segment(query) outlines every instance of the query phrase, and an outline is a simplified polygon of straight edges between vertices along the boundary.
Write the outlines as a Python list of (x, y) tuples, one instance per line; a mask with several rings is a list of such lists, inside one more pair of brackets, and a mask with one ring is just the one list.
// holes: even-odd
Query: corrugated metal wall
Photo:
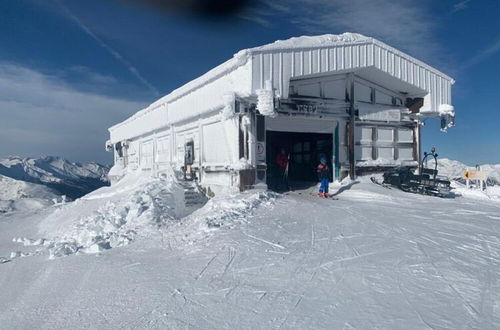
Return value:
[(430, 92), (430, 103), (426, 104), (427, 111), (437, 111), (440, 104), (451, 104), (451, 91), (452, 79), (438, 72), (427, 65), (395, 49), (380, 42), (374, 40), (368, 42), (310, 49), (296, 49), (290, 50), (254, 52), (252, 56), (252, 90), (263, 88), (266, 80), (271, 80), (274, 87), (278, 90), (281, 97), (287, 98), (290, 78), (323, 73), (369, 67), (374, 67), (392, 76), (426, 91)]

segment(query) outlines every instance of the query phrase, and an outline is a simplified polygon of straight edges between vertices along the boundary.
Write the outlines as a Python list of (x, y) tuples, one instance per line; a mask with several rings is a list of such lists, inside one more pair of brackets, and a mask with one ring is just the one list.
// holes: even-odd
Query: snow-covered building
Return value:
[(303, 36), (240, 51), (231, 59), (156, 101), (126, 120), (111, 127), (107, 148), (115, 152), (115, 165), (109, 175), (115, 180), (128, 171), (137, 169), (160, 172), (172, 166), (178, 170), (192, 170), (202, 186), (214, 192), (224, 189), (244, 189), (268, 183), (276, 155), (281, 147), (287, 149), (291, 155), (290, 175), (292, 179), (303, 180), (314, 179), (314, 169), (320, 154), (325, 154), (331, 162), (332, 176), (336, 179), (346, 175), (383, 166), (392, 166), (405, 162), (417, 162), (420, 157), (420, 122), (423, 117), (441, 118), (444, 129), (453, 124), (454, 110), (451, 100), (451, 90), (454, 80), (445, 74), (414, 58), (375, 39), (358, 34), (346, 33), (339, 35)]

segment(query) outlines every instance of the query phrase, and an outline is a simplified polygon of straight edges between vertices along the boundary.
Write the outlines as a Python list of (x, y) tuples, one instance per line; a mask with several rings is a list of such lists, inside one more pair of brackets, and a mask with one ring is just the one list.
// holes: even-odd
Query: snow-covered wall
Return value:
[(240, 66), (235, 66), (232, 62), (228, 62), (223, 66), (225, 70), (221, 71), (217, 77), (211, 80), (207, 79), (197, 85), (192, 85), (191, 90), (181, 94), (176, 91), (157, 101), (147, 108), (140, 111), (133, 116), (109, 129), (110, 133), (110, 142), (115, 143), (121, 141), (135, 138), (145, 134), (146, 135), (171, 125), (175, 125), (182, 124), (183, 121), (196, 121), (198, 117), (209, 115), (215, 111), (223, 110), (224, 102), (224, 95), (233, 94), (240, 97), (248, 97), (251, 93), (251, 62), (246, 62)]
[(185, 120), (199, 116), (211, 111), (222, 108), (224, 104), (224, 96), (230, 93), (235, 93), (237, 96), (244, 97), (251, 95), (251, 63), (248, 62), (244, 65), (236, 68), (223, 75), (218, 78), (196, 88), (183, 96), (168, 102), (169, 120), (172, 124)]
[(166, 104), (158, 104), (160, 105), (151, 106), (138, 112), (133, 116), (109, 129), (110, 135), (110, 141), (113, 143), (129, 139), (145, 134), (164, 127), (168, 125), (168, 112)]

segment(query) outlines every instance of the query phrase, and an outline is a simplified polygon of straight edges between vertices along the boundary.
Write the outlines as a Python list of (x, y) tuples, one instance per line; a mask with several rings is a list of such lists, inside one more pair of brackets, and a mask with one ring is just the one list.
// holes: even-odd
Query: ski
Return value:
[(385, 184), (382, 182), (377, 181), (375, 177), (371, 177), (370, 179), (374, 184), (378, 185), (387, 189), (391, 189), (393, 188), (389, 185)]
[(1, 257), (0, 258), (0, 264), (6, 263), (11, 261), (12, 260), (7, 258)]
[(318, 196), (316, 192), (316, 194), (314, 193), (310, 193), (310, 195), (315, 197), (319, 199), (326, 199), (335, 200), (339, 200), (339, 198), (333, 196), (323, 197)]

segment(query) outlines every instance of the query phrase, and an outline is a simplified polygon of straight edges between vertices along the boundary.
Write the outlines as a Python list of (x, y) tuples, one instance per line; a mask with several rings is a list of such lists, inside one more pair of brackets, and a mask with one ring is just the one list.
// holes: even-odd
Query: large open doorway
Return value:
[(275, 190), (282, 190), (286, 188), (281, 185), (282, 175), (276, 160), (279, 153), (283, 148), (289, 157), (288, 179), (292, 189), (303, 189), (315, 185), (318, 181), (316, 172), (316, 168), (322, 154), (326, 157), (330, 169), (332, 169), (333, 134), (319, 133), (302, 133), (294, 132), (266, 131), (267, 169), (267, 183), (269, 188)]

